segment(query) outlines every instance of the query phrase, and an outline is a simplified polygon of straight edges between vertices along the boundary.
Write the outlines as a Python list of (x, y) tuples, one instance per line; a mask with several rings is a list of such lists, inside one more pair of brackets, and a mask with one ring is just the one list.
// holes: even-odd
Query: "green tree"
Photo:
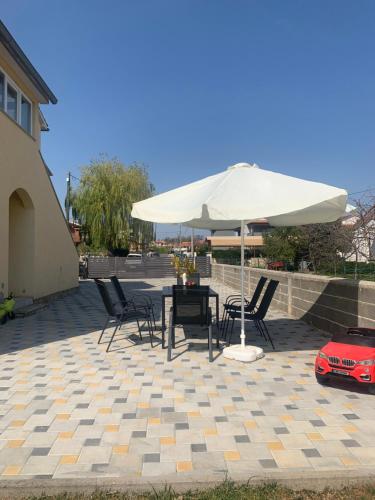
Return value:
[(334, 222), (302, 226), (301, 231), (302, 235), (308, 246), (308, 255), (315, 272), (323, 272), (328, 271), (336, 273), (338, 263), (343, 260), (345, 255), (350, 253), (353, 243), (353, 228), (343, 225), (341, 219)]
[(281, 260), (296, 263), (306, 252), (306, 243), (305, 238), (300, 229), (296, 227), (279, 227), (273, 229), (264, 236), (264, 252), (266, 256), (272, 260)]
[(314, 272), (320, 272), (330, 270), (336, 272), (337, 265), (350, 250), (352, 248), (353, 230), (349, 227), (341, 225), (343, 221), (339, 220), (331, 223), (314, 224), (297, 227), (282, 227), (273, 229), (270, 233), (265, 236), (265, 253), (271, 260), (283, 260), (295, 263), (293, 268), (297, 269), (299, 260), (308, 260), (312, 265)]
[(72, 207), (81, 223), (87, 240), (93, 247), (106, 249), (112, 251), (117, 249), (126, 248), (132, 243), (138, 248), (147, 245), (153, 238), (153, 224), (131, 218), (132, 203), (153, 196), (154, 188), (150, 182), (145, 168), (137, 164), (126, 166), (117, 159), (111, 159), (104, 157), (91, 161), (90, 165), (82, 168), (79, 186), (72, 195)]

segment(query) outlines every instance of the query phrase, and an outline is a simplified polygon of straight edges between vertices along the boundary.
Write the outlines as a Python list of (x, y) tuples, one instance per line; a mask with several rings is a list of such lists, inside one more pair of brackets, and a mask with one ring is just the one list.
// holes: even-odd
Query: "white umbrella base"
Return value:
[(234, 345), (224, 348), (223, 355), (225, 358), (232, 359), (244, 362), (253, 362), (263, 357), (264, 357), (264, 353), (262, 349), (258, 347), (249, 345), (243, 346), (240, 344), (238, 345)]

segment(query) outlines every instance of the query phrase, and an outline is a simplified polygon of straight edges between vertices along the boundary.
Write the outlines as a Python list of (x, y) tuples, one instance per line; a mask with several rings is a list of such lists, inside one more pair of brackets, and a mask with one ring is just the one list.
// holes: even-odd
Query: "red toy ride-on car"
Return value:
[(358, 327), (359, 328), (349, 328), (345, 334), (334, 334), (332, 338), (319, 352), (316, 358), (315, 365), (315, 370), (317, 381), (322, 384), (327, 383), (330, 378), (337, 378), (355, 381), (368, 385), (372, 393), (375, 388), (375, 329)]

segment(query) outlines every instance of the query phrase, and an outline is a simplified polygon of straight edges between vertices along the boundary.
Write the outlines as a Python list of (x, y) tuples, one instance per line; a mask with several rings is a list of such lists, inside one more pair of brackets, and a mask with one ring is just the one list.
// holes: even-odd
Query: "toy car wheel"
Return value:
[(375, 384), (369, 384), (368, 388), (368, 392), (371, 394), (375, 395)]
[(324, 385), (328, 384), (329, 381), (329, 377), (322, 375), (316, 374), (316, 379), (319, 384)]

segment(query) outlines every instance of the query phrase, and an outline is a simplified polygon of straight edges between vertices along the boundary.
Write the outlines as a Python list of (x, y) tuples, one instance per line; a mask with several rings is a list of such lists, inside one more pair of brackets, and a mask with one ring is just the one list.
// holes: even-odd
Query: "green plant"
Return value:
[(181, 277), (184, 271), (184, 268), (182, 259), (178, 256), (174, 255), (172, 258), (172, 264), (176, 271), (176, 273), (177, 277)]
[(264, 251), (269, 260), (295, 263), (300, 256), (300, 255), (304, 253), (306, 249), (306, 245), (304, 236), (300, 229), (296, 227), (280, 227), (274, 229), (264, 236)]
[(196, 267), (194, 264), (194, 262), (187, 257), (185, 257), (183, 264), (184, 269), (186, 273), (188, 276), (196, 272)]
[(205, 256), (208, 251), (209, 253), (209, 247), (207, 243), (200, 245), (195, 248), (196, 254), (198, 256)]
[(181, 277), (184, 272), (188, 276), (196, 272), (197, 271), (196, 267), (193, 262), (187, 257), (181, 258), (180, 256), (174, 255), (172, 258), (172, 262), (174, 269), (175, 267), (177, 277)]

